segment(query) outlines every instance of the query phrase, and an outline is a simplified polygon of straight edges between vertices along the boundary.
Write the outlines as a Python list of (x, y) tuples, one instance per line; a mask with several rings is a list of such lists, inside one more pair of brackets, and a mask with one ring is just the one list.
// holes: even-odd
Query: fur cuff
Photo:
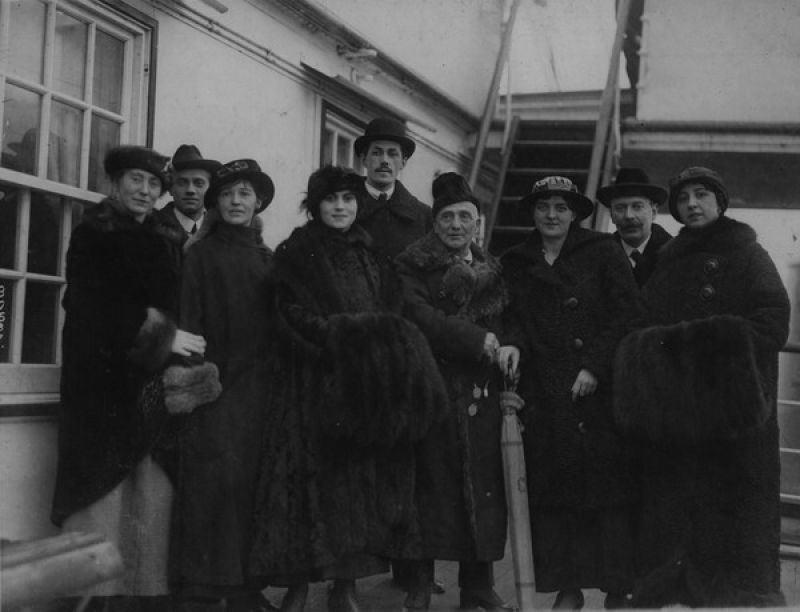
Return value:
[(196, 408), (204, 404), (210, 403), (218, 398), (222, 390), (217, 366), (210, 362), (205, 362), (199, 365), (186, 367), (181, 365), (174, 365), (167, 368), (163, 376), (165, 403), (169, 414), (185, 414), (190, 413)]
[(155, 372), (165, 365), (170, 355), (172, 343), (176, 332), (176, 325), (165, 313), (155, 308), (148, 307), (146, 319), (139, 329), (132, 348), (128, 351), (128, 356), (131, 361), (148, 371)]
[(616, 356), (614, 388), (615, 392), (614, 406), (616, 422), (625, 433), (645, 440), (697, 444), (707, 440), (732, 439), (742, 436), (763, 424), (769, 415), (769, 406), (762, 389), (752, 341), (747, 322), (739, 317), (724, 315), (674, 325), (652, 327), (632, 333), (622, 341)]

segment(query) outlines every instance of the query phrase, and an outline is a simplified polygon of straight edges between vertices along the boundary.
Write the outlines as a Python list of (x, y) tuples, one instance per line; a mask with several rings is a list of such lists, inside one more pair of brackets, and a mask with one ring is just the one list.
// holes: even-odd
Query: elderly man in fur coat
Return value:
[(519, 359), (515, 347), (500, 347), (497, 324), (508, 299), (497, 264), (472, 243), (479, 225), (477, 201), (462, 177), (454, 173), (441, 174), (433, 183), (434, 232), (411, 244), (397, 259), (407, 316), (419, 326), (429, 341), (451, 395), (446, 419), (429, 433), (419, 449), (417, 471), (418, 506), (421, 514), (423, 559), (418, 565), (415, 582), (405, 603), (407, 609), (429, 608), (434, 559), (460, 561), (459, 579), (461, 608), (495, 609), (508, 607), (493, 590), (492, 562), (502, 558), (505, 544), (506, 516), (500, 443), (502, 417), (498, 402), (500, 371), (496, 364)]
[(638, 574), (633, 603), (638, 607), (658, 607), (674, 604), (709, 607), (782, 605), (780, 577), (779, 452), (776, 406), (778, 353), (787, 339), (790, 308), (788, 297), (773, 263), (750, 227), (725, 216), (729, 195), (718, 173), (698, 166), (684, 170), (670, 182), (669, 211), (684, 226), (678, 236), (662, 249), (658, 266), (644, 290), (648, 326), (625, 338), (617, 355), (615, 412), (619, 425), (641, 445), (639, 466), (643, 490)]

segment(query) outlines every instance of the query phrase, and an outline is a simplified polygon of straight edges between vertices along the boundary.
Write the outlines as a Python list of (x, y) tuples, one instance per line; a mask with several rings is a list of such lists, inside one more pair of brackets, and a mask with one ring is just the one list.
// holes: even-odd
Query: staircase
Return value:
[(518, 205), (520, 198), (530, 192), (534, 183), (545, 176), (557, 175), (572, 179), (580, 191), (584, 191), (591, 159), (595, 122), (582, 120), (521, 120), (512, 136), (513, 142), (504, 175), (500, 179), (502, 186), (493, 222), (487, 228), (487, 236), (490, 252), (497, 255), (523, 240), (534, 229), (530, 210), (520, 210)]

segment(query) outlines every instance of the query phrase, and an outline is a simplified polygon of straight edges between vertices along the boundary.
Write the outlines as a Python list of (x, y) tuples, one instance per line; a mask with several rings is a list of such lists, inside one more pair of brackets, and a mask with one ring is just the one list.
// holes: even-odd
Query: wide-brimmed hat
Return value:
[(613, 183), (600, 188), (597, 192), (597, 199), (605, 206), (610, 208), (612, 200), (617, 197), (634, 196), (644, 196), (657, 205), (661, 205), (666, 201), (668, 193), (664, 187), (651, 183), (649, 177), (643, 169), (631, 167), (622, 167), (618, 172)]
[(684, 169), (669, 181), (669, 202), (668, 204), (670, 212), (677, 221), (684, 223), (679, 217), (677, 211), (677, 197), (682, 187), (690, 183), (699, 183), (705, 185), (715, 193), (722, 213), (728, 208), (729, 200), (729, 195), (720, 175), (714, 171), (705, 167), (696, 166)]
[(110, 177), (129, 169), (140, 169), (151, 173), (159, 179), (162, 185), (162, 192), (169, 188), (170, 180), (168, 170), (169, 158), (149, 148), (132, 145), (126, 145), (113, 148), (108, 152), (104, 160), (104, 167), (106, 174)]
[(274, 196), (274, 184), (270, 177), (262, 171), (258, 163), (251, 159), (238, 159), (223, 164), (213, 173), (210, 186), (205, 195), (205, 208), (212, 208), (216, 206), (217, 195), (223, 186), (232, 183), (242, 180), (246, 180), (252, 183), (261, 206), (254, 212), (260, 213), (270, 204)]
[(372, 120), (367, 126), (363, 135), (357, 138), (354, 143), (354, 149), (356, 156), (361, 156), (368, 148), (370, 143), (374, 141), (383, 140), (400, 143), (404, 158), (409, 158), (413, 155), (416, 146), (414, 141), (409, 138), (406, 133), (405, 125), (401, 122), (392, 118), (383, 117)]
[(171, 162), (171, 167), (176, 171), (180, 171), (190, 169), (198, 169), (205, 170), (212, 174), (222, 165), (218, 160), (208, 159), (203, 158), (198, 148), (195, 145), (183, 144), (178, 147), (173, 156)]
[(350, 168), (340, 166), (326, 165), (313, 172), (308, 179), (307, 194), (302, 203), (302, 207), (307, 210), (312, 217), (316, 218), (319, 212), (320, 204), (325, 197), (339, 191), (350, 191), (354, 193), (360, 206), (360, 196), (363, 177)]
[(462, 202), (471, 202), (480, 210), (479, 202), (472, 192), (466, 180), (460, 175), (454, 172), (447, 172), (441, 174), (435, 178), (432, 184), (432, 194), (433, 198), (432, 215), (434, 219), (442, 209), (451, 204)]
[(580, 221), (591, 215), (594, 209), (594, 206), (591, 200), (579, 192), (577, 187), (569, 178), (558, 176), (548, 176), (534, 183), (533, 187), (530, 193), (519, 200), (520, 206), (531, 206), (539, 199), (552, 195), (562, 196), (570, 205), (576, 216), (576, 221)]

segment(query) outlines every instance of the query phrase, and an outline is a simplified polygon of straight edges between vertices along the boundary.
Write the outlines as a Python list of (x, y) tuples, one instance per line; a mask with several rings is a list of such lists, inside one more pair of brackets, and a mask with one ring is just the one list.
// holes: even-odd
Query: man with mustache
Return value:
[(617, 229), (614, 237), (621, 245), (629, 259), (638, 286), (642, 287), (655, 269), (660, 248), (672, 237), (664, 228), (654, 222), (660, 205), (666, 201), (667, 191), (663, 187), (650, 183), (648, 175), (640, 168), (623, 168), (619, 169), (614, 183), (599, 189), (597, 193), (597, 199), (610, 210), (611, 217)]

